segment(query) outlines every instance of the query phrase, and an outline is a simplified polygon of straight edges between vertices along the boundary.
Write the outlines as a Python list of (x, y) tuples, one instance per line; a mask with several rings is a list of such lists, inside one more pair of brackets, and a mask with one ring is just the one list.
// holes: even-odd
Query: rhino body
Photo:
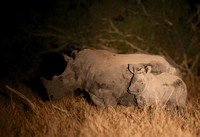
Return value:
[(176, 75), (180, 74), (179, 73), (178, 69), (169, 64), (164, 57), (156, 55), (140, 54), (117, 54), (113, 53), (103, 50), (97, 50), (85, 49), (79, 52), (73, 51), (71, 57), (63, 54), (64, 57), (67, 62), (67, 66), (65, 70), (61, 75), (57, 76), (53, 76), (52, 80), (48, 80), (41, 78), (44, 85), (47, 90), (48, 95), (51, 100), (56, 100), (61, 98), (76, 90), (77, 88), (84, 89), (88, 92), (93, 102), (98, 106), (105, 106), (103, 105), (109, 106), (116, 107), (117, 103), (124, 105), (135, 105), (134, 95), (129, 94), (127, 91), (132, 75), (128, 69), (128, 64), (133, 64), (138, 67), (144, 66), (148, 64), (152, 66), (152, 72), (155, 73), (167, 72)]
[(175, 75), (164, 72), (160, 74), (156, 75), (151, 73), (151, 66), (147, 66), (138, 70), (135, 69), (133, 64), (133, 73), (134, 75), (129, 87), (128, 90), (129, 93), (136, 95), (137, 105), (142, 108), (145, 106), (150, 106), (154, 105), (159, 106), (167, 105), (168, 109), (173, 110), (176, 108), (180, 109), (181, 111), (184, 110), (186, 100), (187, 96), (187, 88), (185, 84), (181, 78)]

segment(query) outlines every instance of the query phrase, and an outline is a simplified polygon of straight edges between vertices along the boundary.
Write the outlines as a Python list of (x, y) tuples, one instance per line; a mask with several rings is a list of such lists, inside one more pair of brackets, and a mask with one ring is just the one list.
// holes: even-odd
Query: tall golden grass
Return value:
[[(73, 137), (130, 137), (142, 137), (140, 136), (149, 137), (161, 136), (164, 137), (191, 137), (200, 136), (200, 100), (199, 91), (200, 84), (198, 81), (195, 88), (188, 87), (189, 96), (186, 105), (185, 114), (181, 115), (177, 113), (171, 113), (161, 109), (149, 110), (147, 107), (143, 110), (133, 106), (129, 107), (118, 105), (117, 109), (115, 110), (111, 108), (97, 109), (94, 105), (90, 104), (81, 96), (75, 96), (74, 94), (65, 97), (60, 100), (44, 102), (40, 100), (37, 96), (33, 95), (31, 90), (27, 87), (20, 83), (16, 84), (15, 88), (29, 98), (36, 106), (37, 114), (32, 113), (29, 108), (18, 96), (8, 92), (5, 88), (1, 88), (1, 90), (5, 90), (8, 94), (8, 96), (4, 95), (0, 95), (0, 136), (3, 137), (14, 136), (27, 137), (31, 136), (42, 137), (62, 137), (66, 136)], [(190, 81), (185, 82), (190, 86)]]

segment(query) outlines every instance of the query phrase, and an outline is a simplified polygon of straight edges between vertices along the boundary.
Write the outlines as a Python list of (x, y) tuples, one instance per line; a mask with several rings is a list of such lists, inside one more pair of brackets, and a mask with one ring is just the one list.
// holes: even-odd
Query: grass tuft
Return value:
[[(116, 110), (111, 108), (103, 109), (98, 109), (93, 105), (89, 104), (82, 96), (77, 96), (73, 94), (65, 97), (60, 100), (54, 101), (44, 102), (33, 96), (32, 97), (28, 95), (29, 92), (25, 92), (31, 89), (21, 84), (18, 88), (21, 91), (33, 102), (36, 108), (38, 115), (36, 115), (27, 109), (25, 105), (20, 100), (18, 96), (13, 95), (13, 97), (4, 98), (0, 104), (0, 132), (2, 137), (13, 136), (22, 136), (52, 137), (56, 136), (83, 137), (91, 137), (95, 136), (102, 137), (121, 137), (144, 136), (151, 137), (158, 136), (167, 137), (171, 136), (190, 137), (200, 136), (200, 105), (198, 93), (195, 95), (189, 88), (189, 98), (186, 105), (185, 114), (181, 115), (177, 113), (172, 113), (168, 112), (163, 109), (158, 109), (150, 110), (146, 108), (142, 110), (135, 107), (129, 107), (118, 105)], [(194, 95), (190, 95), (191, 92)]]

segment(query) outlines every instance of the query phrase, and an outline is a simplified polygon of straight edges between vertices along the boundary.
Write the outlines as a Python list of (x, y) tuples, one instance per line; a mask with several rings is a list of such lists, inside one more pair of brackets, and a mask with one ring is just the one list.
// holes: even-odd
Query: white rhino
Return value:
[(185, 84), (182, 79), (175, 75), (164, 72), (160, 74), (156, 75), (151, 73), (151, 66), (146, 66), (139, 69), (135, 69), (134, 65), (129, 65), (129, 69), (133, 74), (133, 76), (128, 89), (128, 92), (135, 95), (136, 96), (137, 104), (139, 107), (144, 108), (144, 106), (153, 106), (151, 105), (160, 106), (167, 105), (167, 109), (173, 110), (176, 108), (181, 110), (181, 113), (184, 109), (187, 96), (187, 88)]
[(167, 72), (173, 74), (178, 75), (179, 73), (178, 69), (169, 64), (164, 57), (156, 55), (140, 54), (117, 54), (113, 53), (103, 50), (97, 50), (85, 49), (79, 52), (73, 51), (71, 57), (67, 56), (68, 55), (63, 54), (64, 58), (67, 62), (67, 66), (64, 72), (59, 76), (53, 76), (52, 80), (48, 80), (41, 78), (42, 81), (47, 91), (50, 100), (54, 100), (59, 99), (67, 95), (72, 92), (78, 88), (86, 90), (89, 94), (93, 102), (98, 106), (110, 105), (111, 106), (116, 107), (117, 103), (125, 105), (134, 105), (135, 103), (134, 95), (129, 94), (127, 91), (132, 75), (128, 70), (128, 64), (133, 64), (139, 67), (144, 66), (147, 64), (152, 66), (152, 72), (156, 73)]

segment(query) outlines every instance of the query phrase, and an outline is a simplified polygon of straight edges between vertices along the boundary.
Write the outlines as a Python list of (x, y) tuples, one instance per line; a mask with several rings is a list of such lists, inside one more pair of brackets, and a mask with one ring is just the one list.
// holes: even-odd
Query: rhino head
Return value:
[(77, 85), (75, 77), (75, 74), (73, 66), (75, 59), (75, 52), (71, 52), (73, 53), (72, 57), (66, 56), (68, 55), (63, 54), (65, 61), (67, 61), (67, 66), (63, 73), (62, 74), (58, 76), (56, 75), (52, 77), (52, 80), (48, 80), (42, 77), (41, 76), (41, 80), (43, 84), (46, 89), (50, 100), (56, 100), (61, 98), (73, 92), (78, 88)]
[(133, 65), (129, 65), (129, 70), (133, 75), (132, 79), (131, 80), (129, 85), (128, 92), (131, 94), (136, 94), (134, 95), (140, 94), (144, 91), (146, 86), (148, 82), (148, 80), (146, 76), (147, 74), (151, 72), (151, 66), (147, 66), (140, 68), (137, 67)]

